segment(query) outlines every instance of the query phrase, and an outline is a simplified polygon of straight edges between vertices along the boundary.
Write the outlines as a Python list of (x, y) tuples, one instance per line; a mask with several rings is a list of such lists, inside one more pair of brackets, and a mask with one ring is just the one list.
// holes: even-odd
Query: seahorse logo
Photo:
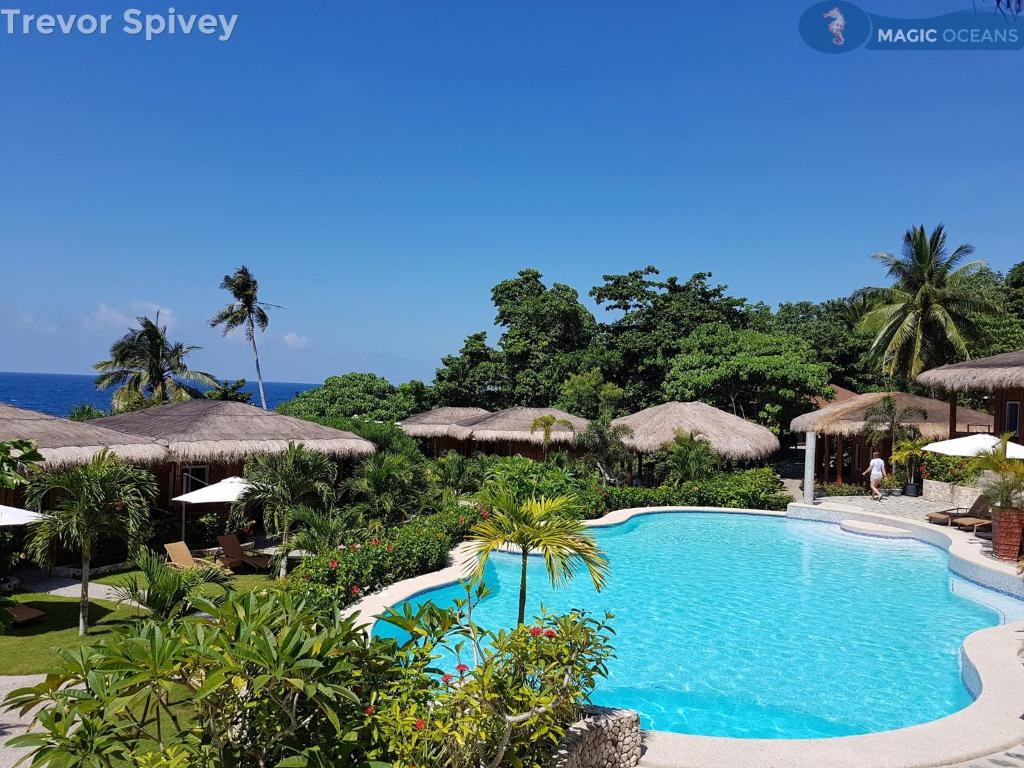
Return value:
[(840, 46), (845, 44), (844, 32), (846, 24), (845, 18), (838, 7), (833, 7), (832, 9), (822, 14), (823, 17), (832, 19), (828, 25), (828, 29), (833, 37), (833, 45)]

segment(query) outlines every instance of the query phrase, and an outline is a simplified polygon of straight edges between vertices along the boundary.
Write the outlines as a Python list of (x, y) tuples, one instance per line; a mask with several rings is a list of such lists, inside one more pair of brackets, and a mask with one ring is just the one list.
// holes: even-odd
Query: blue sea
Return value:
[[(0, 372), (0, 402), (58, 416), (67, 416), (77, 405), (88, 404), (105, 410), (110, 409), (112, 390), (98, 391), (94, 386), (95, 377), (90, 375)], [(316, 386), (316, 384), (288, 382), (272, 382), (266, 381), (264, 387), (270, 409), (290, 399), (300, 392)], [(254, 393), (253, 403), (259, 404), (256, 381), (249, 380), (245, 389)]]

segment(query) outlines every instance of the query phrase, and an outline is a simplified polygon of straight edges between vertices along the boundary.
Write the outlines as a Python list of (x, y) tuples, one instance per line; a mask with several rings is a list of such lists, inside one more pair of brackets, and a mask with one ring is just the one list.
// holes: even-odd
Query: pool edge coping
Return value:
[[(720, 768), (739, 764), (747, 768), (821, 768), (937, 768), (980, 758), (1015, 746), (1024, 741), (1024, 724), (1020, 691), (1024, 690), (1024, 664), (1021, 657), (1024, 620), (976, 631), (965, 638), (961, 651), (964, 682), (977, 695), (974, 702), (961, 710), (934, 721), (878, 733), (817, 739), (746, 739), (682, 734), (644, 729), (641, 765), (650, 768)], [(1024, 585), (1013, 566), (986, 559), (967, 533), (879, 513), (873, 513), (831, 502), (812, 504), (794, 502), (784, 511), (669, 506), (625, 508), (583, 523), (588, 527), (608, 527), (622, 524), (638, 516), (666, 513), (726, 513), (811, 521), (839, 525), (841, 519), (855, 519), (903, 528), (914, 539), (944, 549), (950, 572), (991, 589), (1024, 599)], [(463, 542), (452, 550), (447, 568), (397, 582), (347, 608), (346, 614), (360, 613), (369, 629), (387, 608), (429, 590), (457, 583), (464, 578), (475, 561), (471, 542)]]

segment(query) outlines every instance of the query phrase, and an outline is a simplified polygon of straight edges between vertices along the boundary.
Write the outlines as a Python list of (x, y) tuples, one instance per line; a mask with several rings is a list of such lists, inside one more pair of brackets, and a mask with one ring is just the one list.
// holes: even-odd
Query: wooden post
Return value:
[(956, 437), (957, 431), (957, 393), (954, 391), (950, 391), (949, 396), (949, 438), (952, 439)]
[(837, 463), (836, 472), (836, 483), (840, 485), (844, 485), (843, 469), (844, 471), (844, 452), (845, 448), (844, 443), (844, 435), (838, 436), (836, 463)]

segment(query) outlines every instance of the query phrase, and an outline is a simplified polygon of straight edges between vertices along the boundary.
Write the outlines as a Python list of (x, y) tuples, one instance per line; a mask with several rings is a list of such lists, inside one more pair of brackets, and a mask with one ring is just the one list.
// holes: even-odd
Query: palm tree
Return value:
[(519, 502), (512, 491), (504, 486), (480, 491), (478, 502), (491, 513), (475, 525), (470, 534), (478, 557), (474, 578), (481, 579), (489, 557), (494, 552), (511, 546), (519, 549), (521, 556), (520, 584), (517, 622), (521, 625), (525, 620), (528, 557), (533, 552), (538, 552), (543, 556), (550, 582), (556, 587), (572, 579), (579, 564), (586, 568), (596, 589), (601, 590), (606, 582), (608, 563), (589, 530), (577, 519), (565, 514), (572, 501), (567, 495), (550, 498), (541, 496)]
[(356, 501), (355, 506), (368, 521), (379, 521), (386, 525), (398, 522), (416, 509), (404, 509), (416, 501), (421, 484), (422, 474), (419, 467), (405, 454), (377, 453), (364, 460), (346, 486)]
[[(82, 636), (88, 633), (89, 584), (90, 564), (93, 551), (98, 542), (117, 538), (134, 546), (148, 521), (150, 501), (157, 495), (156, 481), (149, 471), (129, 465), (107, 449), (96, 455), (88, 464), (61, 471), (42, 473), (30, 482), (26, 496), (28, 503), (43, 514), (43, 519), (30, 527), (29, 551), (39, 563), (48, 563), (52, 541), (57, 541), (66, 548), (80, 551), (82, 559), (79, 632)], [(55, 506), (50, 510), (43, 509), (50, 497)]]
[(347, 534), (359, 527), (362, 521), (361, 515), (354, 508), (340, 509), (336, 508), (320, 509), (300, 504), (289, 511), (291, 535), (291, 547), (316, 555), (327, 554), (337, 549)]
[(202, 392), (186, 382), (215, 387), (218, 381), (210, 374), (189, 369), (184, 359), (191, 353), (201, 348), (167, 340), (166, 326), (160, 326), (158, 312), (154, 321), (146, 317), (138, 317), (139, 328), (132, 329), (112, 345), (109, 359), (93, 366), (100, 375), (95, 379), (98, 390), (117, 385), (112, 401), (114, 411), (122, 411), (152, 404), (183, 401), (202, 397)]
[(972, 289), (970, 278), (984, 263), (979, 261), (961, 263), (975, 251), (970, 244), (963, 244), (948, 254), (944, 227), (940, 223), (929, 236), (923, 226), (915, 226), (905, 232), (901, 254), (875, 253), (872, 257), (886, 266), (889, 275), (895, 282), (891, 287), (867, 289), (869, 297), (878, 303), (864, 315), (859, 327), (876, 335), (870, 351), (880, 362), (883, 374), (904, 381), (914, 378), (925, 369), (970, 356), (971, 347), (982, 335), (976, 318), (997, 312), (993, 303)]
[(865, 411), (863, 432), (869, 443), (876, 446), (887, 439), (892, 447), (901, 441), (916, 438), (919, 430), (912, 424), (915, 418), (922, 419), (927, 417), (927, 413), (923, 408), (913, 405), (900, 408), (893, 396), (886, 396)]
[(715, 454), (710, 444), (702, 438), (699, 432), (688, 432), (680, 429), (675, 431), (673, 441), (667, 445), (664, 465), (667, 472), (667, 480), (672, 484), (678, 486), (689, 481), (705, 479), (715, 473), (721, 464), (719, 457)]
[(629, 460), (630, 451), (623, 439), (633, 435), (632, 427), (621, 424), (612, 424), (608, 413), (590, 422), (586, 429), (574, 437), (574, 445), (583, 451), (594, 461), (606, 482), (616, 480), (620, 477), (619, 468)]
[[(269, 533), (280, 533), (282, 537), (281, 549), (287, 554), (292, 510), (302, 505), (327, 507), (334, 500), (337, 475), (337, 466), (333, 460), (324, 454), (308, 449), (303, 444), (290, 443), (284, 452), (275, 454), (255, 454), (246, 461), (244, 473), (250, 484), (233, 504), (232, 510), (234, 517), (243, 516), (251, 505), (262, 507), (264, 526)], [(286, 575), (287, 555), (281, 558), (280, 577)]]
[(548, 449), (551, 442), (552, 433), (554, 426), (559, 425), (566, 427), (573, 432), (575, 431), (573, 424), (565, 419), (556, 417), (550, 414), (544, 414), (534, 419), (531, 424), (531, 434), (538, 430), (542, 431), (543, 458), (546, 462)]
[(174, 569), (167, 566), (165, 559), (146, 547), (142, 547), (133, 559), (135, 566), (141, 573), (141, 579), (133, 575), (125, 583), (114, 590), (119, 602), (130, 602), (142, 607), (151, 615), (161, 620), (170, 620), (191, 612), (194, 600), (203, 596), (203, 588), (210, 584), (229, 590), (233, 584), (231, 574), (223, 569), (204, 565), (186, 569)]
[(257, 327), (261, 333), (267, 329), (269, 318), (266, 309), (279, 307), (259, 301), (258, 292), (258, 282), (244, 264), (231, 275), (225, 275), (220, 285), (221, 288), (230, 292), (234, 301), (222, 309), (209, 321), (211, 327), (224, 326), (224, 335), (240, 327), (245, 327), (245, 335), (250, 344), (254, 358), (261, 404), (265, 411), (267, 406), (255, 334)]

